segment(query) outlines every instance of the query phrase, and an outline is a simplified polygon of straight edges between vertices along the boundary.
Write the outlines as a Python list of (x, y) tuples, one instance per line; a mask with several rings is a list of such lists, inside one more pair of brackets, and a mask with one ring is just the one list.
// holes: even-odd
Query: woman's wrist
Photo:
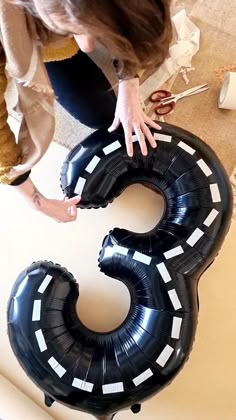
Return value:
[(47, 206), (47, 198), (43, 196), (35, 186), (34, 187), (31, 196), (31, 204), (34, 209), (39, 211), (44, 212)]
[(125, 92), (128, 94), (137, 94), (137, 97), (139, 97), (139, 79), (135, 78), (133, 78), (131, 79), (123, 80), (123, 81), (119, 83), (118, 93), (121, 92)]
[(30, 206), (36, 210), (44, 212), (45, 209), (47, 204), (47, 198), (43, 196), (33, 183), (29, 177), (24, 181), (24, 182), (20, 184), (13, 187), (20, 195), (24, 197), (24, 199), (28, 202)]
[(139, 77), (137, 74), (134, 76), (118, 77), (118, 82), (121, 83), (125, 81), (134, 80), (132, 79), (137, 79), (139, 82)]

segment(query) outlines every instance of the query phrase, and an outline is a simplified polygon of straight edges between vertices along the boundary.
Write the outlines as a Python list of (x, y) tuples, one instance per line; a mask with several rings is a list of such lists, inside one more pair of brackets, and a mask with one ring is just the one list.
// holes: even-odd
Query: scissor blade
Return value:
[(188, 94), (188, 95), (185, 96), (189, 96), (201, 93), (209, 89), (209, 86), (206, 86), (206, 87), (199, 89), (198, 90)]
[(183, 92), (178, 95), (175, 96), (178, 96), (180, 99), (180, 97), (185, 96), (190, 96), (192, 94), (199, 93), (208, 89), (209, 89), (209, 88), (208, 84), (201, 84), (203, 85), (196, 86)]
[(177, 100), (185, 97), (188, 96), (194, 95), (206, 91), (204, 90), (208, 90), (209, 88), (208, 84), (201, 84), (203, 85), (196, 86), (183, 92), (179, 94), (173, 95), (170, 97), (165, 98), (161, 100), (162, 105), (166, 105), (173, 101), (177, 101)]

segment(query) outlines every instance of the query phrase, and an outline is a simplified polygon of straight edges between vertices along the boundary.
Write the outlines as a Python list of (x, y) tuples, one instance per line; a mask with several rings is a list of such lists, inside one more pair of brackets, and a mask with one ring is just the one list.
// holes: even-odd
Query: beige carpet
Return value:
[[(187, 0), (184, 2), (188, 15), (201, 30), (201, 44), (199, 53), (193, 59), (194, 72), (190, 73), (190, 87), (196, 85), (207, 82), (209, 83), (210, 87), (209, 91), (201, 95), (197, 95), (178, 102), (176, 112), (167, 118), (166, 121), (183, 127), (198, 135), (213, 148), (221, 160), (230, 175), (236, 165), (236, 111), (220, 110), (217, 105), (221, 83), (217, 78), (214, 69), (221, 67), (236, 64), (236, 4), (235, 0), (229, 0), (225, 1), (219, 0)], [(178, 76), (173, 88), (174, 93), (186, 89), (186, 85), (181, 76)], [(184, 3), (177, 0), (177, 6)]]
[[(201, 47), (199, 53), (194, 57), (193, 64), (195, 70), (191, 75), (191, 85), (195, 85), (208, 82), (210, 86), (210, 90), (202, 95), (197, 95), (185, 100), (179, 102), (177, 111), (166, 119), (166, 121), (183, 127), (200, 136), (205, 142), (209, 144), (216, 153), (222, 162), (227, 172), (231, 177), (235, 201), (234, 215), (236, 218), (236, 111), (224, 110), (220, 110), (217, 105), (221, 83), (216, 76), (215, 69), (236, 65), (236, 4), (235, 0), (187, 0), (183, 1), (177, 0), (175, 6), (180, 7), (184, 5), (190, 18), (198, 25), (201, 30)], [(187, 88), (181, 77), (179, 75), (172, 89), (177, 92)]]

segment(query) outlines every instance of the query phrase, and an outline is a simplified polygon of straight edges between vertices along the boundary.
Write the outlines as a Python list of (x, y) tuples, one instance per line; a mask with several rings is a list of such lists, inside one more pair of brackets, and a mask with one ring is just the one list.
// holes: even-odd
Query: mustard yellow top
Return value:
[[(5, 94), (7, 86), (7, 79), (5, 74), (5, 70), (6, 60), (3, 50), (0, 55), (0, 183), (9, 183), (9, 181), (5, 175), (12, 167), (18, 165), (21, 160), (21, 151), (19, 146), (16, 142), (14, 135), (11, 131), (7, 123), (8, 114), (7, 112), (5, 100)], [(63, 60), (71, 57), (78, 52), (79, 48), (74, 38), (70, 38), (67, 42), (63, 47), (59, 48), (45, 47), (43, 51), (43, 56), (44, 62), (57, 61)]]
[(44, 47), (43, 52), (43, 56), (44, 62), (56, 61), (60, 61), (71, 57), (77, 53), (79, 49), (78, 45), (75, 40), (74, 38), (70, 38), (65, 45), (65, 46), (60, 48)]

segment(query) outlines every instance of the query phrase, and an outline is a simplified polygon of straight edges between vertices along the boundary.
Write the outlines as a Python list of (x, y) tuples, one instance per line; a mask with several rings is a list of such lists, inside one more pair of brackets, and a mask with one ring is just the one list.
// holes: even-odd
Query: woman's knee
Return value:
[(98, 129), (108, 127), (112, 124), (114, 116), (114, 114), (108, 117), (103, 116), (105, 115), (101, 115), (98, 113), (96, 113), (90, 116), (78, 116), (77, 114), (77, 120), (82, 124), (93, 129)]
[(73, 105), (72, 103), (68, 104), (68, 110), (73, 117), (78, 120), (83, 124), (91, 128), (96, 129), (108, 127), (112, 124), (114, 117), (116, 106), (116, 98), (114, 92), (107, 94), (95, 94), (93, 98), (90, 94), (85, 98), (80, 97)]

